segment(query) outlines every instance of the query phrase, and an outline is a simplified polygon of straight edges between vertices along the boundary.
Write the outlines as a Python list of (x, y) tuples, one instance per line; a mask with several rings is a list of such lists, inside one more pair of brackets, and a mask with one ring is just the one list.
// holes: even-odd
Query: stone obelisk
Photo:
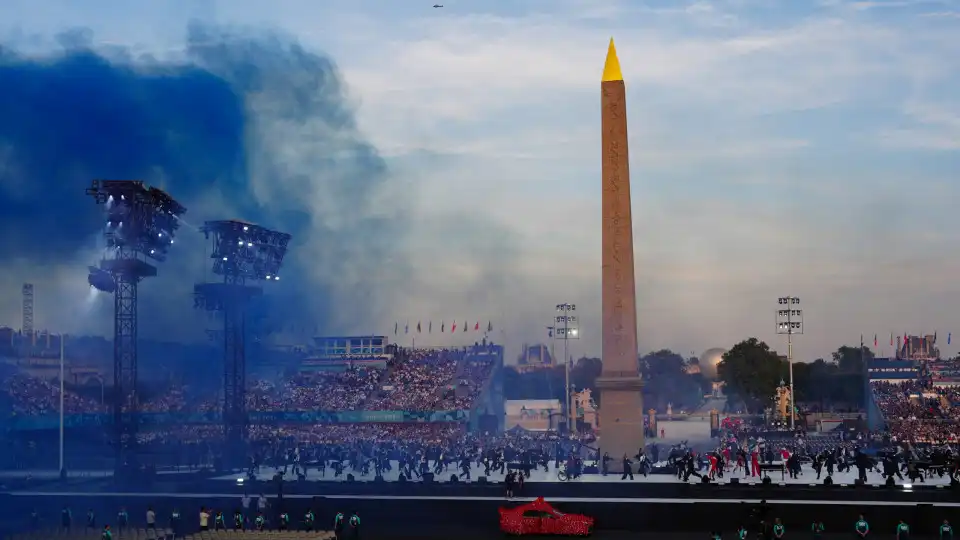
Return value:
[(602, 373), (595, 383), (600, 392), (600, 448), (612, 458), (609, 469), (622, 473), (622, 456), (632, 458), (644, 444), (642, 386), (638, 368), (637, 325), (627, 123), (625, 87), (613, 39), (610, 40), (601, 85), (602, 170)]

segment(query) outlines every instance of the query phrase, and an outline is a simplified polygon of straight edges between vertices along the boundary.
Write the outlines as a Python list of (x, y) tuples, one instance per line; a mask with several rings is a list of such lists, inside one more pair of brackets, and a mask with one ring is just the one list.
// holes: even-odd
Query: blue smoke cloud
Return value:
[[(241, 218), (294, 235), (282, 286), (271, 293), (285, 315), (322, 326), (335, 319), (342, 325), (360, 321), (376, 306), (362, 299), (345, 307), (334, 302), (352, 287), (359, 292), (364, 282), (381, 278), (379, 261), (403, 233), (402, 221), (372, 207), (372, 201), (387, 179), (386, 168), (376, 149), (358, 133), (341, 79), (332, 60), (304, 49), (293, 40), (270, 32), (257, 35), (201, 25), (191, 25), (183, 55), (175, 61), (161, 60), (114, 48), (108, 51), (93, 48), (91, 32), (80, 29), (61, 35), (61, 50), (43, 57), (23, 56), (10, 47), (0, 49), (0, 260), (21, 259), (39, 267), (70, 259), (89, 246), (103, 224), (100, 212), (83, 191), (93, 178), (141, 179), (166, 190), (188, 207), (187, 221), (196, 224), (207, 219)], [(178, 245), (160, 272), (200, 282), (203, 251), (198, 235), (182, 230), (185, 245)], [(152, 308), (174, 304), (190, 309), (192, 302), (154, 295)], [(149, 298), (152, 284), (142, 293)], [(395, 273), (404, 265), (392, 264)]]

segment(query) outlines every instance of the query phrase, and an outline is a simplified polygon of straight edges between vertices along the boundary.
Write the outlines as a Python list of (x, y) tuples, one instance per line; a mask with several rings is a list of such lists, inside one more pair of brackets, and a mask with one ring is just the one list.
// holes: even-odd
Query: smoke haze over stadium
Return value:
[[(573, 354), (599, 354), (600, 244), (598, 87), (606, 42), (615, 35), (629, 94), (640, 349), (702, 350), (755, 335), (773, 343), (775, 298), (792, 293), (804, 301), (807, 335), (797, 342), (797, 358), (821, 357), (842, 344), (879, 333), (881, 354), (890, 334), (959, 330), (955, 202), (960, 194), (960, 105), (954, 91), (960, 79), (960, 10), (951, 2), (796, 2), (787, 7), (761, 1), (633, 2), (450, 2), (440, 11), (420, 2), (363, 1), (89, 2), (11, 0), (0, 6), (0, 107), (0, 324), (20, 325), (20, 284), (37, 284), (37, 328), (110, 334), (109, 305), (89, 298), (85, 267), (96, 261), (99, 213), (82, 191), (92, 178), (139, 178), (166, 189), (188, 207), (187, 223), (238, 217), (295, 235), (284, 277), (272, 293), (276, 324), (319, 329), (320, 334), (385, 333), (422, 321), (494, 322), (494, 339), (512, 345), (543, 339), (556, 302), (577, 303), (584, 328)], [(142, 287), (142, 331), (149, 336), (198, 338), (190, 292), (207, 267), (200, 235), (186, 226), (159, 276)], [(434, 333), (424, 344), (448, 344), (477, 339), (473, 333), (441, 338)]]

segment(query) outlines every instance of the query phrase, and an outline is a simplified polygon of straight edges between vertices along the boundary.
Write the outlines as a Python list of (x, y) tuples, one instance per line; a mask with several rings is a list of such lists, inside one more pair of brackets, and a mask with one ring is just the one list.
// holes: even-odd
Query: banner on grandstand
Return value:
[[(249, 421), (253, 425), (301, 424), (396, 423), (461, 423), (469, 420), (469, 410), (454, 410), (452, 411), (287, 411), (253, 412), (249, 413)], [(139, 414), (140, 424), (146, 426), (222, 424), (221, 414), (218, 410), (204, 413), (143, 413)], [(50, 430), (59, 428), (59, 415), (45, 415), (43, 416), (14, 416), (9, 419), (8, 428), (17, 431)], [(111, 414), (74, 414), (65, 416), (63, 425), (68, 429), (92, 428), (111, 424), (114, 420)]]
[(867, 361), (868, 376), (870, 381), (897, 381), (912, 380), (917, 377), (917, 367), (915, 362), (910, 360), (905, 360), (885, 358), (874, 358)]
[(531, 431), (547, 431), (556, 428), (562, 414), (562, 406), (560, 400), (554, 399), (545, 400), (505, 400), (505, 421), (503, 426), (507, 429), (520, 428)]
[(304, 372), (318, 372), (322, 371), (335, 372), (342, 372), (352, 368), (361, 368), (384, 369), (387, 367), (388, 359), (384, 356), (373, 356), (369, 354), (365, 354), (349, 355), (345, 354), (337, 357), (318, 359), (308, 359), (303, 361), (299, 367), (299, 371)]

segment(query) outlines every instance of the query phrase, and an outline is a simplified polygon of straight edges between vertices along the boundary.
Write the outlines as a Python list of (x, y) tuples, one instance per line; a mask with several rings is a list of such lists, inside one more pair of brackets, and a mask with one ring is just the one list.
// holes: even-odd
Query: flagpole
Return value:
[(500, 328), (499, 332), (500, 334), (500, 345), (502, 348), (504, 359), (505, 361), (507, 354), (507, 347), (506, 340), (507, 342), (506, 327), (506, 320), (504, 310), (503, 312), (502, 307), (499, 311), (501, 318), (498, 324)]
[(861, 333), (860, 340), (860, 352), (859, 350), (861, 364), (864, 370), (866, 370), (866, 366), (864, 362), (864, 358), (863, 351), (864, 345), (863, 336)]

